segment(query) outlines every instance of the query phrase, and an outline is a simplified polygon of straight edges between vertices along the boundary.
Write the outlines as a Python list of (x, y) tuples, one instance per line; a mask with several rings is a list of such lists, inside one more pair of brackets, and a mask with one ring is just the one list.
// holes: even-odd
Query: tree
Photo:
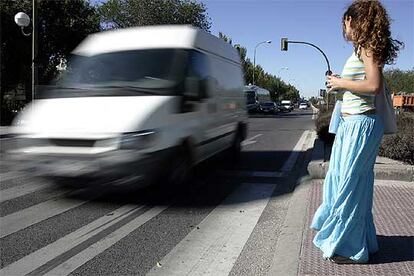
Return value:
[(401, 92), (408, 93), (414, 93), (414, 69), (410, 70), (404, 71), (397, 69), (392, 69), (384, 71), (384, 76), (390, 88), (393, 93), (397, 93)]
[[(52, 1), (38, 0), (38, 54), (36, 60), (38, 72), (38, 80), (39, 84), (45, 84), (55, 77), (57, 72), (56, 67), (60, 62), (62, 58), (66, 59), (75, 46), (89, 34), (100, 30), (100, 18), (95, 8), (89, 4), (88, 0), (70, 0)], [(6, 93), (17, 89), (17, 87), (24, 87), (26, 94), (26, 101), (31, 98), (31, 36), (27, 37), (22, 35), (20, 28), (15, 24), (13, 18), (16, 13), (22, 11), (30, 15), (32, 14), (32, 0), (23, 0), (17, 1), (7, 0), (1, 2), (1, 75), (1, 88), (0, 103), (2, 111), (2, 124), (10, 120), (8, 112), (9, 104), (4, 101), (4, 97)], [(31, 32), (31, 27), (26, 27), (26, 32)]]
[[(254, 66), (250, 59), (247, 56), (247, 49), (239, 44), (235, 44), (234, 46), (238, 51), (240, 56), (244, 74), (245, 82), (247, 84), (251, 84), (253, 79), (253, 70), (255, 73), (255, 84), (266, 89), (270, 91), (271, 97), (273, 101), (277, 101), (280, 99), (287, 99), (291, 100), (295, 102), (300, 99), (299, 91), (293, 85), (289, 85), (284, 82), (278, 77), (269, 73), (265, 72), (263, 68), (259, 65)], [(228, 36), (221, 32), (219, 32), (219, 38), (232, 45), (232, 39)]]
[(211, 24), (207, 12), (206, 6), (202, 3), (191, 0), (109, 0), (98, 9), (101, 16), (103, 24), (106, 28), (121, 28), (137, 26), (173, 24), (189, 24), (200, 28), (206, 31), (209, 31)]

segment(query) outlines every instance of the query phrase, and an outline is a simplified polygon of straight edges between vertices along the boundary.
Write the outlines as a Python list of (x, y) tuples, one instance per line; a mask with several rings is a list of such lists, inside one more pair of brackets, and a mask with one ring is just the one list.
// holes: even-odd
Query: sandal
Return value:
[(329, 260), (334, 263), (339, 264), (361, 264), (366, 263), (368, 262), (364, 262), (353, 260), (349, 258), (338, 255), (334, 255), (333, 257), (326, 258)]

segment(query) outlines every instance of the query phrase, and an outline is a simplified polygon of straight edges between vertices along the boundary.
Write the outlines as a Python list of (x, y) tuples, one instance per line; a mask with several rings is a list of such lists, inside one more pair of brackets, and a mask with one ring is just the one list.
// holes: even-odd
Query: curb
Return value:
[[(374, 171), (375, 179), (386, 180), (395, 180), (409, 182), (414, 182), (414, 166), (401, 163), (402, 164), (381, 164), (377, 163), (374, 167)], [(312, 179), (324, 179), (328, 170), (329, 166), (329, 161), (324, 160), (324, 150), (325, 145), (324, 142), (319, 139), (315, 139), (314, 148), (311, 161), (308, 165), (308, 172)]]
[[(303, 235), (305, 227), (307, 211), (309, 203), (310, 197), (309, 191), (314, 180), (311, 179), (307, 176), (302, 178), (294, 191), (290, 201), (286, 217), (277, 242), (272, 263), (268, 271), (267, 276), (284, 276), (289, 275), (296, 276), (299, 272), (299, 266), (303, 240)], [(305, 204), (296, 204), (300, 202)]]
[[(308, 207), (310, 200), (310, 195), (309, 191), (314, 180), (308, 175), (307, 175), (300, 178), (289, 201), (288, 209), (285, 218), (281, 231), (277, 240), (276, 247), (274, 251), (274, 256), (272, 260), (271, 265), (266, 275), (269, 276), (296, 276), (299, 272), (299, 266), (304, 232)], [(319, 148), (312, 147), (311, 141), (308, 145), (308, 149), (312, 150), (311, 160), (318, 158), (324, 154)], [(316, 132), (313, 136), (314, 144), (322, 142), (316, 138)]]

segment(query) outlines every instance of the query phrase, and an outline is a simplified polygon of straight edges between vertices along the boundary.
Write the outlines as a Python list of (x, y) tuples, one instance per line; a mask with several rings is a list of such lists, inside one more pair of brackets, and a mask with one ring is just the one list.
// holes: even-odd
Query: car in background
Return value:
[(270, 113), (274, 114), (278, 113), (278, 108), (276, 103), (271, 101), (269, 102), (264, 102), (260, 104), (260, 111), (263, 113)]
[(307, 110), (308, 108), (308, 104), (304, 102), (303, 102), (299, 104), (299, 109), (302, 110)]
[(281, 109), (282, 111), (291, 112), (294, 108), (294, 106), (293, 106), (291, 101), (289, 100), (282, 100), (281, 103)]

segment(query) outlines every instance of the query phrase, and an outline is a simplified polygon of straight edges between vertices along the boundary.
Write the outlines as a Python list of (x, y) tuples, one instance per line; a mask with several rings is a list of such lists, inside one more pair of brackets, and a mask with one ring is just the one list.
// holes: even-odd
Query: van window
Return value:
[(216, 82), (216, 89), (218, 94), (222, 96), (229, 97), (242, 97), (244, 89), (244, 82), (242, 72), (240, 66), (228, 61), (221, 58), (215, 57), (211, 58), (213, 80), (214, 79)]
[(189, 57), (188, 69), (187, 76), (187, 80), (190, 81), (191, 85), (187, 85), (185, 93), (186, 96), (190, 96), (195, 98), (199, 97), (201, 89), (204, 89), (205, 93), (207, 93), (207, 81), (209, 78), (209, 69), (206, 55), (200, 52), (194, 50), (190, 52)]
[(104, 92), (117, 97), (126, 91), (121, 88), (128, 87), (130, 93), (135, 92), (130, 88), (136, 88), (137, 95), (141, 95), (139, 89), (158, 95), (174, 95), (183, 89), (179, 87), (182, 83), (186, 72), (188, 55), (188, 50), (182, 49), (145, 49), (139, 50), (125, 51), (106, 53), (90, 56), (73, 55), (69, 61), (68, 68), (57, 80), (54, 84), (61, 88), (81, 88), (74, 92), (63, 90), (58, 92), (65, 93), (77, 93), (81, 96), (88, 96), (89, 89), (100, 90), (107, 88), (120, 88)]

